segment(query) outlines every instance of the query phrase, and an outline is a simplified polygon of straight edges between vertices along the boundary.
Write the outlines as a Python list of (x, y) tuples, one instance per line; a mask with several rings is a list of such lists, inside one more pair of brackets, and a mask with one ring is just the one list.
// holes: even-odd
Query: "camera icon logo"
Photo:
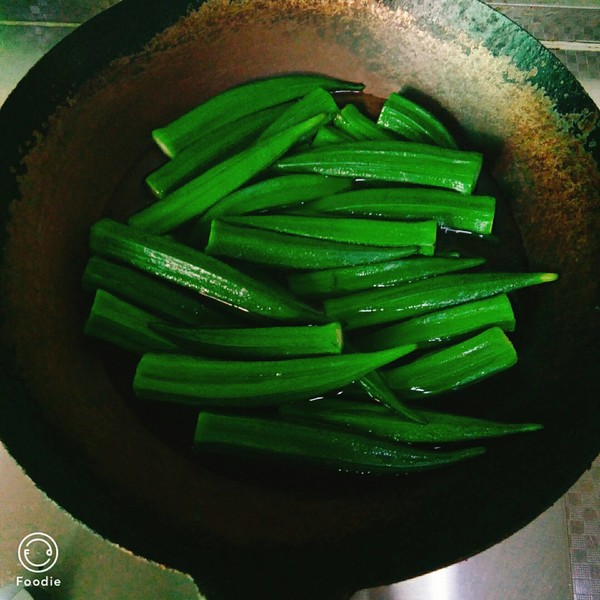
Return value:
[(58, 559), (59, 551), (56, 541), (48, 534), (41, 532), (34, 532), (24, 537), (21, 541), (18, 548), (18, 557), (19, 561), (24, 568), (33, 573), (43, 573), (51, 569), (56, 563)]

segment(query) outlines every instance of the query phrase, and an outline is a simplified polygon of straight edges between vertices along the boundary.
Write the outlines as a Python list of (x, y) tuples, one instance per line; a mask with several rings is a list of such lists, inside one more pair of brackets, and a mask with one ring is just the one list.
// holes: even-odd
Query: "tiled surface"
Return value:
[[(592, 468), (556, 506), (511, 539), (468, 561), (427, 576), (385, 588), (360, 592), (353, 600), (424, 600), (481, 598), (487, 600), (600, 600), (600, 462), (599, 458)], [(76, 522), (41, 494), (0, 446), (0, 586), (14, 579), (19, 567), (14, 554), (21, 534), (36, 528), (53, 530), (60, 537), (64, 554), (60, 573), (70, 583), (52, 597), (78, 600), (117, 597), (124, 600), (140, 600), (148, 598), (168, 598), (174, 600), (195, 600), (199, 597), (194, 585), (187, 576), (165, 570), (106, 542)], [(120, 0), (0, 0), (0, 105), (28, 68), (77, 25)], [(544, 42), (575, 75), (600, 106), (600, 0), (496, 1), (490, 3)], [(518, 573), (519, 556), (533, 551), (539, 553), (541, 587), (529, 586), (513, 577), (513, 587), (506, 587), (512, 573)], [(565, 544), (570, 550), (570, 567), (573, 585), (545, 588), (542, 574), (566, 568), (559, 549)], [(503, 576), (505, 587), (490, 586), (490, 581)], [(497, 565), (491, 573), (485, 571), (485, 565)], [(553, 539), (543, 537), (552, 531)], [(6, 535), (8, 523), (11, 535)]]

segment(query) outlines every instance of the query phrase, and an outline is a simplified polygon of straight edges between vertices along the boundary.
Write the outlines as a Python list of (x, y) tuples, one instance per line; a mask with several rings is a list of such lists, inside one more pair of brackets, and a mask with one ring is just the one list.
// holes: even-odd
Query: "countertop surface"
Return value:
[[(353, 600), (600, 600), (600, 458), (592, 466), (564, 497), (532, 523), (505, 541), (468, 560), (422, 577), (385, 587), (357, 592)], [(22, 552), (29, 542), (48, 546), (48, 560), (55, 561), (48, 571), (45, 589), (31, 588), (32, 597), (78, 600), (117, 598), (121, 600), (144, 600), (149, 599), (190, 600), (202, 598), (190, 576), (150, 562), (105, 540), (74, 519), (41, 492), (0, 445), (0, 600), (13, 597), (2, 587), (19, 583), (21, 591), (31, 575), (21, 564), (27, 560)], [(0, 0), (0, 106), (26, 71), (49, 49), (80, 24), (119, 0)], [(543, 42), (575, 75), (596, 103), (600, 106), (600, 0), (540, 0), (536, 2), (488, 2)]]

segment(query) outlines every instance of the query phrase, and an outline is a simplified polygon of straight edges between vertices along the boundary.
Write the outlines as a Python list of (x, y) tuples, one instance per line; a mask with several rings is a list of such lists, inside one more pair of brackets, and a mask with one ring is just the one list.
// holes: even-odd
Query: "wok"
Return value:
[[(475, 554), (508, 537), (553, 504), (583, 473), (600, 451), (597, 362), (600, 339), (599, 190), (600, 130), (598, 110), (565, 68), (540, 44), (502, 15), (476, 0), (399, 1), (395, 2), (318, 0), (206, 2), (124, 0), (70, 34), (29, 72), (0, 110), (2, 226), (1, 303), (2, 332), (0, 434), (8, 449), (40, 488), (73, 515), (110, 540), (144, 556), (191, 573), (208, 598), (345, 598), (356, 590), (416, 576)], [(498, 419), (543, 422), (543, 432), (489, 445), (488, 455), (455, 467), (411, 477), (358, 477), (262, 464), (194, 460), (185, 447), (189, 415), (166, 416), (135, 403), (127, 393), (128, 360), (84, 339), (81, 332), (89, 300), (80, 287), (90, 225), (104, 214), (121, 219), (144, 198), (143, 176), (162, 160), (150, 143), (150, 131), (221, 90), (248, 79), (291, 71), (320, 72), (366, 83), (368, 92), (379, 99), (401, 88), (445, 119), (463, 144), (485, 152), (487, 179), (500, 201), (498, 233), (505, 243), (495, 260), (504, 267), (557, 271), (561, 280), (518, 297), (517, 367), (488, 383), (439, 402), (445, 408)]]

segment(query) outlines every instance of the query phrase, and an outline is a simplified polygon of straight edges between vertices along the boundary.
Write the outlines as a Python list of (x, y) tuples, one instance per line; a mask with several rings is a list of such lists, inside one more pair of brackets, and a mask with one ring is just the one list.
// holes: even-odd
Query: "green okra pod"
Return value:
[(160, 320), (157, 316), (145, 311), (106, 291), (101, 289), (96, 292), (92, 306), (84, 327), (84, 333), (89, 336), (104, 340), (128, 351), (138, 354), (152, 351), (159, 352), (172, 352), (177, 351), (179, 347), (177, 343), (163, 336), (152, 328), (150, 324)]
[(239, 320), (234, 319), (232, 315), (220, 312), (179, 286), (139, 270), (125, 266), (112, 260), (108, 260), (93, 255), (88, 261), (82, 277), (83, 288), (87, 291), (94, 292), (98, 289), (105, 290), (151, 313), (168, 320), (184, 324), (208, 327), (221, 327), (239, 325)]
[(288, 276), (288, 284), (291, 290), (296, 294), (304, 296), (317, 296), (321, 297), (338, 296), (371, 288), (385, 288), (403, 283), (446, 273), (474, 268), (483, 264), (486, 259), (480, 258), (414, 257), (392, 261), (305, 272), (293, 273)]
[(388, 247), (416, 246), (423, 247), (436, 245), (437, 225), (435, 221), (422, 221), (408, 222), (400, 221), (386, 222), (370, 219), (276, 215), (253, 215), (248, 216), (225, 217), (223, 221), (235, 225), (255, 228), (307, 237), (346, 243)]
[(343, 346), (342, 330), (339, 323), (331, 323), (323, 325), (298, 326), (227, 328), (197, 328), (177, 326), (165, 322), (151, 326), (165, 338), (175, 341), (181, 348), (208, 356), (262, 359), (340, 354)]
[(278, 411), (284, 418), (300, 420), (307, 423), (329, 424), (398, 442), (432, 444), (463, 442), (508, 436), (537, 431), (544, 427), (538, 423), (508, 423), (445, 413), (429, 410), (415, 410), (415, 413), (423, 417), (424, 423), (417, 423), (405, 419), (383, 406), (371, 403), (359, 402), (331, 398), (313, 401), (292, 403), (279, 407)]
[(192, 355), (150, 353), (143, 355), (137, 367), (134, 379), (134, 390), (140, 397), (157, 400), (223, 408), (269, 406), (322, 394), (342, 387), (369, 372), (393, 361), (411, 352), (415, 346), (405, 346), (381, 352), (347, 354), (265, 361), (216, 360)]
[(351, 179), (340, 178), (309, 174), (293, 174), (269, 178), (239, 189), (231, 193), (212, 206), (202, 217), (201, 221), (207, 221), (224, 216), (233, 216), (256, 212), (283, 206), (287, 206), (312, 200), (349, 189), (353, 183)]
[(312, 141), (312, 147), (318, 147), (343, 142), (348, 142), (353, 140), (353, 138), (339, 129), (329, 125), (324, 125), (319, 128)]
[(392, 93), (386, 100), (380, 112), (377, 122), (380, 126), (394, 132), (408, 140), (424, 143), (429, 143), (446, 148), (457, 148), (456, 141), (444, 125), (435, 116), (420, 105), (397, 93)]
[(362, 83), (349, 82), (316, 74), (290, 74), (247, 82), (219, 93), (165, 126), (154, 130), (152, 134), (154, 140), (167, 156), (172, 157), (184, 148), (218, 127), (225, 125), (251, 113), (299, 98), (316, 88), (321, 88), (331, 91), (361, 91), (364, 87)]
[(409, 363), (386, 371), (385, 376), (390, 386), (405, 398), (422, 398), (455, 390), (482, 380), (511, 367), (517, 362), (517, 355), (513, 345), (503, 331), (498, 327), (492, 327), (468, 339), (417, 358)]
[(451, 190), (432, 188), (408, 187), (391, 187), (387, 188), (365, 188), (339, 193), (310, 202), (303, 207), (304, 212), (325, 213), (340, 215), (366, 216), (382, 219), (406, 219), (410, 220), (427, 219), (435, 219), (440, 226), (484, 235), (491, 234), (495, 215), (495, 199), (490, 196), (464, 194)]
[(367, 140), (327, 145), (288, 155), (276, 161), (275, 168), (285, 172), (311, 172), (326, 175), (359, 178), (368, 180), (407, 183), (452, 189), (464, 193), (471, 194), (476, 184), (482, 167), (482, 157), (481, 153), (442, 148), (431, 145), (400, 141), (381, 141)]
[(481, 273), (447, 274), (402, 284), (389, 288), (361, 292), (344, 297), (327, 299), (324, 304), (326, 314), (333, 320), (342, 321), (347, 329), (387, 323), (421, 315), (455, 305), (492, 296), (530, 286), (555, 281), (558, 276), (553, 273), (511, 273), (483, 272)]
[(500, 294), (492, 297), (461, 304), (438, 311), (432, 312), (385, 327), (360, 336), (360, 349), (365, 350), (377, 350), (392, 347), (406, 343), (413, 343), (420, 347), (425, 347), (444, 342), (494, 326), (499, 327), (505, 331), (514, 331), (516, 322), (514, 313), (509, 299), (506, 294)]
[(334, 115), (338, 113), (339, 109), (334, 99), (330, 93), (322, 88), (315, 88), (296, 102), (290, 105), (282, 114), (263, 130), (258, 139), (264, 139), (269, 137), (318, 114), (327, 114)]
[(170, 231), (201, 215), (222, 198), (236, 189), (267, 167), (280, 157), (300, 139), (312, 132), (327, 118), (324, 114), (311, 118), (284, 131), (257, 143), (212, 167), (197, 177), (168, 195), (145, 208), (130, 217), (129, 224), (152, 233), (162, 234)]
[(305, 323), (324, 322), (323, 316), (297, 300), (285, 289), (272, 285), (267, 285), (233, 267), (190, 247), (168, 238), (151, 234), (109, 219), (102, 219), (91, 228), (90, 245), (91, 253), (131, 266), (198, 293), (203, 297), (210, 298), (236, 310), (240, 316), (258, 316), (284, 321)]
[(200, 174), (205, 169), (216, 162), (225, 158), (229, 153), (238, 152), (243, 148), (248, 146), (257, 139), (259, 133), (269, 124), (281, 114), (288, 105), (283, 104), (247, 115), (233, 122), (222, 126), (204, 135), (200, 139), (183, 150), (174, 158), (163, 165), (149, 175), (146, 179), (146, 183), (157, 198), (162, 198)]
[(361, 112), (354, 104), (346, 104), (335, 117), (332, 125), (356, 140), (390, 140), (395, 138), (388, 131), (380, 127), (368, 117)]
[(239, 226), (215, 219), (211, 224), (210, 235), (205, 250), (210, 255), (238, 259), (261, 265), (284, 269), (317, 269), (369, 263), (390, 260), (415, 254), (419, 251), (419, 247), (415, 246), (393, 248), (343, 243)]
[(359, 473), (403, 473), (436, 468), (480, 455), (485, 451), (482, 447), (454, 450), (429, 450), (376, 438), (368, 435), (336, 428), (263, 417), (250, 417), (201, 412), (198, 418), (194, 440), (197, 451), (266, 456), (298, 461), (304, 464)]

